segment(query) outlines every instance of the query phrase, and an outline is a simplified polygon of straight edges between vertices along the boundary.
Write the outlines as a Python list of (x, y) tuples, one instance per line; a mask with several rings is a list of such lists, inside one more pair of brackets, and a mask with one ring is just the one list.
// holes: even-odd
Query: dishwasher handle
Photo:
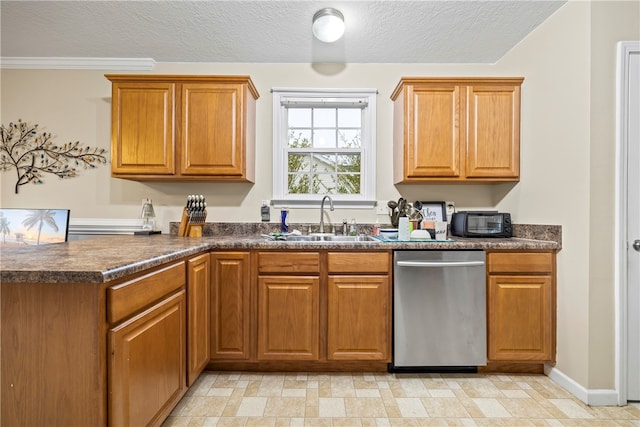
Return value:
[(484, 261), (397, 261), (396, 265), (400, 267), (416, 267), (431, 268), (435, 267), (437, 268), (448, 267), (477, 267), (486, 265)]

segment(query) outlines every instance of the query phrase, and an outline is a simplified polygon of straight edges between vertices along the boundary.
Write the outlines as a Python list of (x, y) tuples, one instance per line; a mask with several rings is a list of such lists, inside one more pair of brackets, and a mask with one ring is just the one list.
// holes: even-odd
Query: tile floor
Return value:
[(640, 427), (640, 402), (623, 407), (589, 407), (542, 375), (468, 374), (375, 374), (237, 373), (204, 372), (162, 426), (244, 426), (277, 427), (320, 426), (324, 427), (467, 426), (629, 426)]

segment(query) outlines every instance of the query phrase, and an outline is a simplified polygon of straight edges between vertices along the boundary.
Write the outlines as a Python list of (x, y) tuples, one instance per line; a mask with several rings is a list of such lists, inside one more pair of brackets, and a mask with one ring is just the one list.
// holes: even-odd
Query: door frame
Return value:
[(627, 405), (628, 375), (628, 362), (627, 358), (628, 344), (627, 335), (629, 328), (628, 318), (627, 243), (627, 207), (629, 186), (626, 160), (628, 156), (629, 137), (628, 133), (629, 113), (628, 105), (629, 95), (629, 59), (632, 53), (640, 53), (640, 41), (625, 41), (617, 43), (616, 98), (616, 178), (615, 189), (616, 201), (615, 240), (614, 244), (615, 270), (614, 278), (616, 295), (615, 300), (615, 385), (618, 398), (618, 405)]

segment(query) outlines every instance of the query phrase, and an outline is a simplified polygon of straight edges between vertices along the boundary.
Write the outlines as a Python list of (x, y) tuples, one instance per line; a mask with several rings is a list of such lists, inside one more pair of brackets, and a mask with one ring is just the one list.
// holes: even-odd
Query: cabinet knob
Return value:
[(639, 252), (640, 252), (640, 240), (635, 240), (632, 245), (635, 250)]

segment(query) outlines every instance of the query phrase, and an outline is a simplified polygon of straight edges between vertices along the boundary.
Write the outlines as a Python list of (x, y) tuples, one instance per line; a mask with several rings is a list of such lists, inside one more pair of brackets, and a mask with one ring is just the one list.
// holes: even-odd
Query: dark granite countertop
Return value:
[(0, 254), (0, 278), (1, 282), (86, 283), (99, 283), (111, 281), (168, 262), (209, 250), (210, 242), (206, 240), (165, 235), (142, 236), (122, 235), (120, 236), (110, 236), (45, 245), (2, 248)]
[(270, 241), (257, 235), (241, 236), (210, 236), (199, 238), (180, 237), (173, 235), (161, 235), (143, 236), (123, 235), (105, 237), (39, 246), (3, 247), (0, 252), (0, 281), (7, 283), (100, 283), (112, 281), (168, 262), (195, 255), (212, 249), (245, 250), (255, 249), (274, 250), (340, 249), (345, 250), (449, 249), (454, 250), (472, 249), (495, 250), (560, 250), (560, 242), (556, 240), (540, 240), (529, 238), (491, 239), (473, 239), (455, 238), (450, 242), (299, 242)]

